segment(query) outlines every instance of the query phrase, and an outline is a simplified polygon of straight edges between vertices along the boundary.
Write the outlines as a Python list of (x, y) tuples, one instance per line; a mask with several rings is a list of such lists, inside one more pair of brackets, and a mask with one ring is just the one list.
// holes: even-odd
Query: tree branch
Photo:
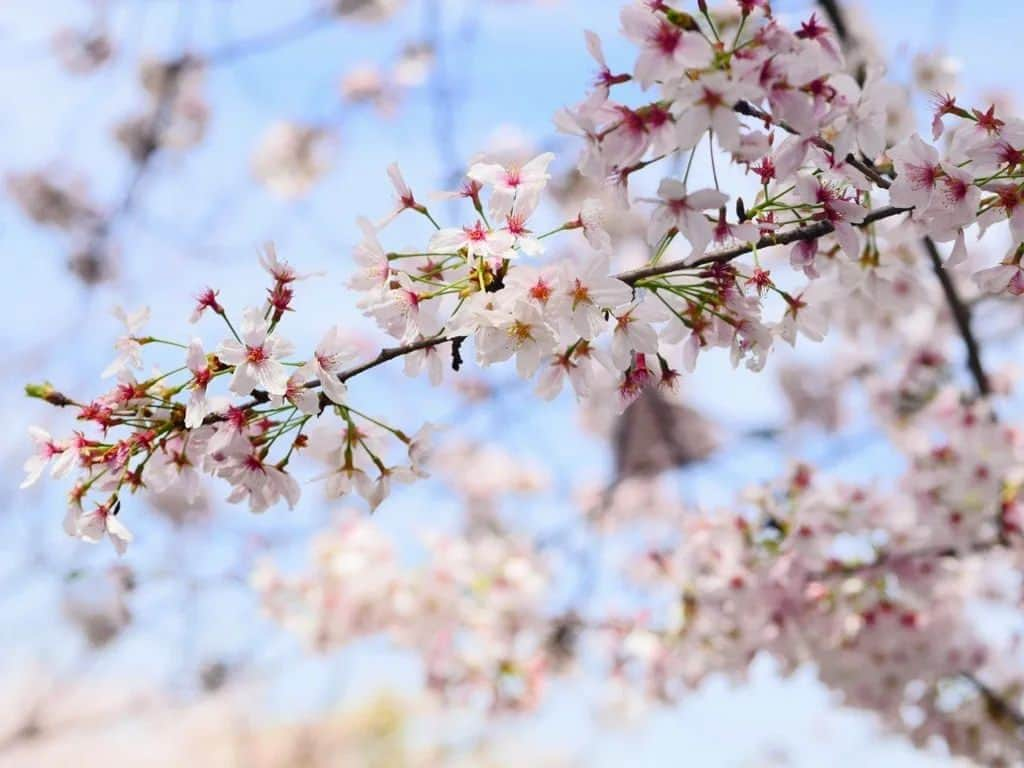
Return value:
[(1008, 721), (1013, 724), (1021, 735), (1021, 729), (1024, 729), (1024, 713), (1007, 702), (1005, 698), (979, 679), (971, 672), (960, 672), (961, 676), (973, 685), (984, 699), (991, 715), (998, 720)]
[(924, 237), (923, 244), (941, 286), (955, 323), (966, 347), (967, 365), (974, 381), (979, 395), (983, 397), (988, 396), (991, 392), (989, 379), (981, 361), (979, 344), (972, 330), (970, 310), (959, 294), (949, 274), (943, 266), (942, 260), (934, 241), (929, 237)]
[[(835, 229), (832, 223), (825, 220), (779, 234), (768, 235), (761, 238), (755, 243), (747, 243), (716, 253), (708, 254), (693, 261), (681, 260), (672, 261), (624, 272), (613, 277), (631, 285), (642, 279), (668, 273), (682, 269), (691, 269), (714, 263), (724, 263), (732, 260), (739, 256), (754, 251), (795, 242), (813, 240), (832, 233)], [(910, 209), (887, 206), (869, 212), (862, 221), (854, 226), (865, 226), (882, 219), (909, 212)]]
[[(748, 243), (713, 254), (709, 254), (690, 263), (679, 260), (619, 273), (613, 277), (629, 285), (633, 285), (643, 279), (684, 269), (692, 269), (713, 263), (725, 263), (749, 252), (795, 242), (816, 239), (832, 232), (835, 228), (829, 221), (823, 221), (777, 235), (764, 236), (755, 243)], [(465, 338), (461, 336), (438, 336), (384, 349), (378, 356), (367, 362), (339, 373), (338, 378), (343, 382), (393, 359), (409, 353)], [(864, 226), (879, 220), (908, 212), (908, 208), (885, 207), (869, 212), (858, 226)], [(321, 385), (317, 379), (307, 383), (308, 388)]]
[(901, 551), (883, 551), (871, 562), (859, 563), (851, 565), (837, 564), (830, 565), (825, 571), (811, 574), (810, 579), (817, 580), (840, 576), (851, 576), (881, 568), (917, 559), (934, 558), (938, 559), (945, 558), (957, 559), (966, 555), (980, 554), (1005, 547), (1005, 543), (1000, 537), (972, 542), (962, 546), (933, 546)]

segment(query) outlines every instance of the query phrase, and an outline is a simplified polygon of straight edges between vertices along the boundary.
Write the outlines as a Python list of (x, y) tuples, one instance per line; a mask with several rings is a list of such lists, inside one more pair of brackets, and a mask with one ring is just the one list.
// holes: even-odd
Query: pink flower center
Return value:
[(507, 228), (510, 233), (517, 237), (527, 234), (528, 230), (526, 229), (524, 220), (521, 215), (510, 215), (507, 219)]
[(968, 185), (964, 180), (949, 176), (943, 178), (945, 189), (945, 197), (952, 203), (958, 203), (965, 199), (968, 191)]
[(472, 242), (484, 242), (487, 238), (487, 233), (480, 222), (477, 222), (473, 228), (464, 228), (468, 240)]
[(249, 454), (244, 460), (244, 465), (247, 470), (254, 472), (265, 472), (265, 469), (261, 460), (256, 454)]
[(999, 189), (997, 193), (1000, 201), (1000, 205), (1008, 212), (1012, 212), (1021, 201), (1020, 194), (1015, 185), (1005, 185)]
[(938, 166), (926, 165), (907, 165), (907, 174), (915, 189), (933, 188), (937, 182), (939, 171)]
[(247, 351), (246, 358), (249, 363), (258, 364), (265, 362), (269, 357), (263, 344), (258, 346), (248, 346)]
[(681, 36), (681, 31), (673, 25), (663, 19), (659, 24), (658, 29), (649, 37), (649, 41), (653, 47), (657, 48), (663, 55), (670, 56), (674, 53), (679, 44)]

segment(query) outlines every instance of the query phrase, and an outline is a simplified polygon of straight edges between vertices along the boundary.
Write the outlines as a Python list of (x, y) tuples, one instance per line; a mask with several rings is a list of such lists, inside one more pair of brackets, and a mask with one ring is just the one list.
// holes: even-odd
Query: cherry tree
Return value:
[[(558, 159), (547, 151), (520, 162), (473, 161), (442, 203), (395, 167), (387, 169), (395, 195), (364, 212), (347, 297), (391, 339), (375, 356), (365, 357), (343, 326), (328, 327), (312, 349), (291, 344), (306, 281), (321, 279), (268, 243), (261, 256), (267, 294), (229, 307), (217, 286), (202, 286), (180, 316), (214, 335), (150, 328), (145, 308), (118, 312), (125, 329), (103, 374), (114, 383), (87, 397), (49, 383), (32, 383), (26, 394), (73, 414), (77, 427), (57, 436), (36, 427), (24, 482), (71, 477), (64, 529), (73, 537), (129, 550), (137, 497), (174, 488), (192, 497), (208, 477), (223, 486), (227, 501), (266, 515), (297, 504), (307, 479), (330, 499), (359, 499), (374, 516), (350, 513), (314, 542), (307, 572), (293, 576), (267, 561), (252, 570), (252, 582), (273, 619), (322, 650), (381, 635), (422, 659), (427, 689), (445, 701), (476, 704), (492, 715), (537, 708), (552, 685), (586, 659), (620, 702), (673, 703), (715, 674), (742, 680), (756, 657), (769, 656), (786, 673), (810, 664), (823, 684), (922, 748), (942, 748), (985, 765), (1016, 765), (1024, 739), (1024, 674), (1015, 638), (985, 631), (977, 612), (1020, 610), (1022, 439), (1013, 421), (1013, 376), (986, 367), (974, 308), (989, 301), (1014, 314), (1024, 252), (1024, 121), (994, 107), (936, 93), (930, 126), (919, 132), (905, 98), (836, 2), (788, 26), (765, 0), (738, 0), (720, 8), (636, 0), (621, 9), (621, 32), (637, 50), (634, 61), (608, 62), (597, 35), (584, 37), (596, 74), (588, 92), (553, 117), (558, 129), (576, 140), (572, 195), (554, 177)], [(531, 472), (474, 447), (457, 454), (439, 444), (443, 413), (409, 425), (362, 404), (349, 385), (402, 358), (406, 374), (438, 384), (465, 376), (468, 368), (507, 365), (532, 388), (533, 409), (568, 391), (592, 414), (630, 412), (685, 385), (688, 375), (718, 356), (760, 373), (781, 349), (822, 343), (842, 348), (843, 369), (830, 371), (826, 390), (856, 386), (905, 470), (892, 484), (851, 483), (803, 461), (761, 487), (736, 487), (736, 500), (720, 509), (690, 508), (649, 477), (624, 477), (579, 501), (590, 543), (618, 538), (634, 527), (654, 532), (611, 569), (641, 604), (597, 606), (582, 593), (555, 601), (566, 568), (546, 541), (498, 510), (494, 500), (532, 485)], [(425, 537), (423, 562), (408, 564), (377, 524), (398, 487), (436, 482), (439, 473), (461, 499), (466, 525)], [(810, 393), (799, 375), (790, 386), (805, 415), (830, 396)], [(397, 221), (421, 225), (419, 244), (398, 247), (391, 232)], [(713, 184), (690, 183), (694, 164), (706, 155)], [(643, 254), (637, 263), (624, 258), (629, 221)], [(654, 425), (685, 417), (661, 404)]]

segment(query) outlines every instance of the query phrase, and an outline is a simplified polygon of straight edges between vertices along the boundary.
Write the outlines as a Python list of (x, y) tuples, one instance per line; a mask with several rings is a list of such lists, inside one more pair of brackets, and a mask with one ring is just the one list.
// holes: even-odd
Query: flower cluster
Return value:
[[(622, 563), (624, 583), (643, 590), (645, 605), (631, 613), (604, 606), (577, 613), (562, 612), (549, 594), (552, 583), (573, 580), (573, 564), (543, 555), (551, 540), (533, 548), (491, 516), (488, 529), (428, 538), (426, 563), (407, 566), (372, 520), (348, 517), (313, 544), (313, 564), (300, 576), (286, 576), (267, 563), (252, 576), (270, 615), (320, 649), (332, 649), (366, 636), (385, 636), (423, 661), (426, 688), (446, 700), (481, 701), (496, 709), (537, 707), (549, 682), (574, 668), (571, 660), (583, 657), (606, 666), (609, 692), (657, 702), (675, 701), (714, 674), (742, 678), (755, 658), (769, 654), (786, 673), (813, 662), (823, 683), (841, 694), (846, 704), (878, 713), (886, 725), (925, 746), (934, 735), (942, 737), (952, 752), (992, 765), (1012, 754), (1019, 736), (1007, 714), (993, 717), (994, 702), (1019, 699), (1020, 675), (1009, 664), (1013, 651), (977, 631), (970, 600), (982, 565), (1012, 565), (1021, 554), (1019, 490), (1024, 462), (1018, 439), (995, 425), (983, 405), (958, 403), (948, 389), (920, 416), (919, 425), (943, 439), (908, 441), (909, 469), (895, 488), (837, 483), (798, 463), (776, 483), (748, 490), (736, 507), (711, 513), (688, 509), (650, 481), (624, 484), (594, 520), (598, 537), (615, 535), (615, 520), (653, 535)], [(668, 527), (647, 528), (637, 513), (638, 503)], [(999, 456), (982, 478), (975, 457)], [(936, 482), (935, 461), (953, 482)], [(1009, 606), (1017, 599), (1012, 590), (1004, 598)], [(490, 472), (500, 484), (502, 467)]]
[[(279, 324), (294, 303), (294, 283), (302, 278), (268, 245), (261, 262), (273, 280), (264, 305), (246, 308), (236, 328), (214, 290), (207, 289), (198, 295), (192, 321), (210, 311), (224, 321), (227, 337), (210, 353), (198, 337), (187, 343), (142, 334), (150, 316), (147, 308), (131, 314), (117, 309), (126, 333), (116, 341), (117, 356), (103, 374), (118, 379), (114, 388), (86, 402), (74, 401), (47, 384), (28, 386), (27, 393), (57, 406), (74, 408), (83, 427), (65, 438), (54, 438), (42, 429), (32, 428), (37, 452), (27, 460), (24, 487), (35, 483), (47, 469), (56, 478), (78, 470), (64, 526), (68, 533), (93, 542), (108, 535), (120, 553), (133, 538), (119, 518), (122, 494), (147, 489), (160, 494), (176, 489), (188, 504), (198, 498), (202, 473), (224, 479), (231, 487), (228, 502), (245, 502), (253, 512), (261, 512), (282, 501), (294, 507), (301, 489), (289, 466), (294, 453), (310, 445), (307, 422), (328, 412), (339, 419), (340, 428), (328, 427), (325, 418), (313, 436), (329, 468), (323, 477), (329, 496), (339, 496), (354, 488), (374, 509), (387, 495), (393, 482), (424, 476), (432, 427), (428, 424), (412, 437), (349, 405), (345, 384), (358, 355), (340, 327), (330, 328), (306, 359), (293, 360), (294, 346), (280, 334)], [(139, 379), (146, 347), (163, 346), (178, 351), (180, 366)], [(406, 459), (387, 462), (392, 444), (401, 445)]]
[(314, 570), (298, 578), (284, 575), (268, 562), (253, 572), (253, 582), (270, 614), (319, 649), (328, 649), (366, 636), (387, 635), (400, 646), (421, 653), (427, 687), (444, 698), (464, 702), (486, 696), (494, 710), (533, 708), (539, 699), (541, 685), (559, 650), (548, 642), (550, 619), (544, 603), (550, 585), (545, 562), (529, 543), (495, 530), (468, 537), (431, 536), (425, 543), (428, 561), (420, 568), (408, 568), (399, 561), (389, 540), (367, 519), (346, 519), (338, 529), (323, 533), (313, 545)]

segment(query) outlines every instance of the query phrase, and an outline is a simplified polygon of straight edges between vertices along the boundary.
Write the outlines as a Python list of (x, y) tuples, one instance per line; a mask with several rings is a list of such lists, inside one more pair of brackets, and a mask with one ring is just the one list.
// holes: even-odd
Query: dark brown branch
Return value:
[(999, 721), (1012, 723), (1017, 729), (1019, 735), (1024, 736), (1021, 731), (1024, 727), (1024, 713), (1007, 702), (1005, 698), (979, 679), (971, 672), (960, 672), (961, 676), (973, 685), (985, 700), (989, 713)]
[(923, 244), (941, 286), (955, 323), (966, 347), (967, 365), (974, 381), (979, 395), (985, 397), (991, 393), (990, 382), (981, 360), (979, 343), (972, 330), (970, 309), (961, 298), (947, 270), (943, 267), (942, 260), (935, 243), (930, 237), (924, 237)]
[[(620, 273), (614, 277), (632, 286), (643, 279), (684, 269), (691, 269), (713, 263), (724, 263), (757, 249), (763, 249), (795, 242), (815, 239), (830, 233), (835, 229), (830, 222), (823, 221), (778, 235), (765, 236), (753, 244), (745, 244), (714, 254), (709, 254), (691, 263), (684, 260), (670, 262)], [(450, 342), (463, 337), (440, 336), (382, 350), (378, 356), (367, 362), (340, 373), (338, 378), (343, 382), (355, 376), (405, 354)], [(908, 209), (886, 207), (869, 212), (860, 226), (865, 226), (875, 221), (907, 212)], [(309, 388), (319, 386), (320, 382), (315, 380), (308, 383)]]
[[(725, 263), (739, 256), (753, 251), (796, 242), (813, 240), (832, 233), (835, 229), (832, 223), (825, 220), (779, 234), (768, 235), (759, 239), (756, 243), (747, 243), (716, 253), (708, 254), (693, 261), (681, 260), (666, 262), (621, 273), (614, 277), (631, 285), (643, 279), (685, 269), (690, 269), (714, 263)], [(854, 226), (865, 226), (882, 219), (909, 212), (910, 209), (887, 206), (869, 212), (862, 222)]]
[[(461, 336), (450, 337), (438, 336), (413, 342), (409, 344), (383, 349), (375, 358), (360, 365), (346, 370), (338, 374), (339, 381), (344, 382), (353, 377), (393, 359), (415, 351), (423, 350), (442, 344), (459, 340), (466, 338)], [(320, 386), (318, 381), (313, 381), (306, 385), (312, 387)]]

